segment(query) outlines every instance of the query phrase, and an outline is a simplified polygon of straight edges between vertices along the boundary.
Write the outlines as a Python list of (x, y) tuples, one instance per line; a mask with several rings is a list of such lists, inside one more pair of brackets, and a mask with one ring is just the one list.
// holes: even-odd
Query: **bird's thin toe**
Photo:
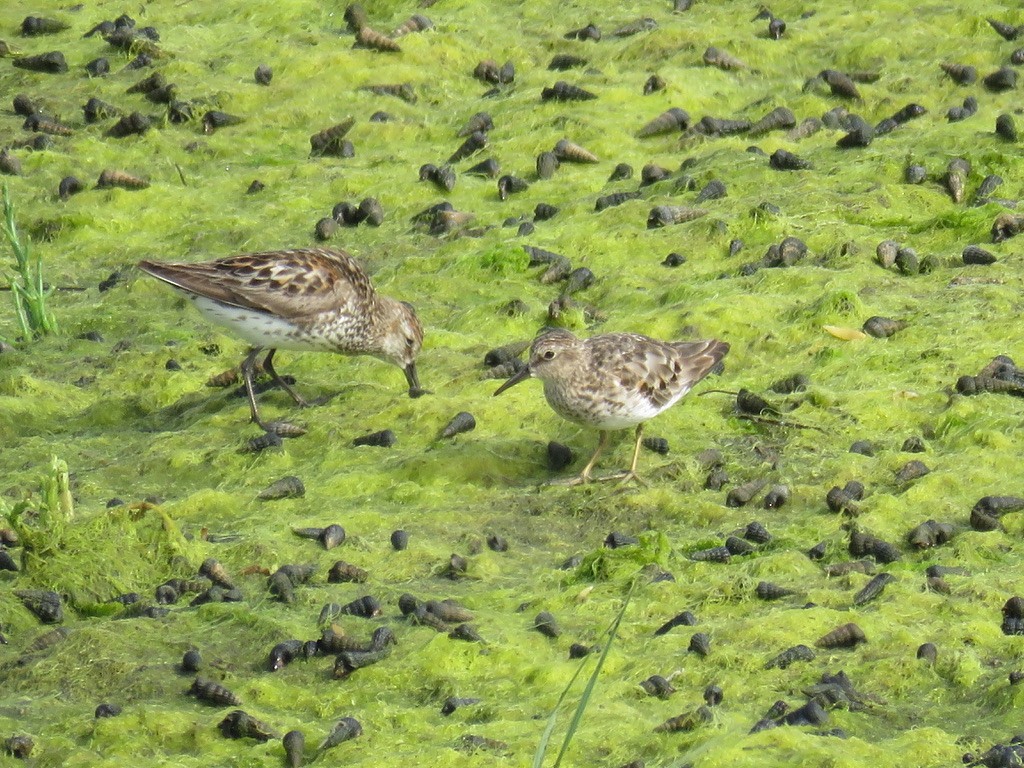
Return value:
[(541, 485), (548, 486), (552, 486), (571, 487), (584, 484), (593, 478), (586, 477), (582, 475), (570, 476), (572, 477), (555, 478), (545, 482)]

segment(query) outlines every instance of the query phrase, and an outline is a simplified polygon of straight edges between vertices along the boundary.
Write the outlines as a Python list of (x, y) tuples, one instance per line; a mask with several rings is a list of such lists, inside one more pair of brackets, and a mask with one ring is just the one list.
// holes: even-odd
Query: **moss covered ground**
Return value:
[[(667, 2), (511, 2), (365, 3), (370, 26), (386, 34), (418, 11), (435, 27), (402, 37), (397, 54), (355, 48), (339, 2), (34, 3), (14, 0), (0, 8), (0, 38), (22, 55), (63, 50), (67, 74), (29, 73), (0, 58), (0, 145), (32, 138), (11, 103), (21, 93), (72, 130), (41, 151), (12, 148), (22, 174), (6, 177), (20, 228), (42, 259), (61, 335), (22, 340), (11, 311), (0, 309), (0, 510), (28, 546), (10, 549), (22, 570), (0, 576), (0, 737), (31, 735), (34, 765), (283, 765), (281, 740), (223, 739), (216, 726), (228, 712), (185, 695), (193, 679), (176, 668), (187, 649), (200, 650), (204, 675), (223, 684), (277, 733), (304, 730), (309, 759), (340, 717), (358, 718), (364, 733), (320, 759), (354, 765), (531, 765), (549, 714), (580, 664), (585, 664), (551, 737), (557, 746), (596, 657), (570, 660), (570, 644), (601, 645), (633, 582), (637, 583), (564, 765), (593, 766), (952, 765), (1018, 733), (1024, 645), (1001, 631), (1003, 603), (1022, 591), (1021, 515), (1004, 514), (999, 531), (975, 532), (967, 522), (979, 497), (1021, 493), (1021, 400), (1002, 393), (961, 397), (954, 384), (1001, 354), (1021, 354), (1022, 248), (1016, 239), (992, 244), (991, 224), (1021, 196), (1021, 147), (994, 134), (996, 116), (1018, 111), (1021, 91), (957, 85), (939, 65), (959, 61), (986, 75), (1007, 64), (1018, 44), (1001, 38), (985, 19), (1024, 24), (1015, 4), (992, 2), (773, 3), (788, 29), (774, 41), (756, 2), (702, 1), (679, 13)], [(238, 452), (255, 435), (244, 399), (205, 381), (242, 360), (244, 343), (204, 321), (186, 301), (133, 268), (140, 258), (194, 261), (314, 243), (314, 224), (339, 202), (374, 196), (386, 211), (383, 225), (338, 229), (329, 243), (354, 253), (383, 292), (413, 302), (427, 330), (419, 376), (434, 395), (408, 399), (400, 371), (373, 359), (282, 353), (277, 366), (325, 404), (300, 413), (280, 391), (261, 396), (265, 417), (305, 422), (309, 433), (260, 454)], [(724, 370), (648, 426), (671, 450), (641, 455), (645, 486), (538, 487), (581, 466), (598, 437), (555, 416), (534, 381), (493, 399), (499, 381), (484, 379), (483, 354), (556, 322), (582, 334), (627, 330), (665, 339), (718, 337), (732, 344)], [(782, 105), (802, 121), (843, 105), (874, 125), (911, 102), (928, 112), (861, 148), (837, 149), (843, 130), (712, 137), (680, 132), (639, 139), (637, 129), (672, 106), (702, 116), (756, 120)], [(387, 660), (336, 681), (330, 655), (266, 671), (274, 644), (320, 637), (320, 607), (369, 594), (384, 605), (381, 618), (339, 617), (337, 624), (358, 639), (387, 624), (399, 641)], [(169, 578), (191, 578), (209, 557), (225, 565), (245, 599), (188, 608), (188, 595), (161, 618), (128, 618), (114, 597), (136, 591), (148, 605)], [(901, 558), (874, 567), (896, 578), (875, 601), (852, 606), (869, 574), (826, 577), (823, 567), (848, 560), (851, 527), (896, 544)], [(778, 699), (798, 709), (823, 675), (845, 671), (859, 695), (827, 707), (827, 723), (749, 731)], [(464, 642), (400, 617), (401, 594), (462, 602), (484, 643)], [(542, 284), (522, 245), (558, 252), (597, 276), (554, 321), (548, 313), (563, 284)], [(421, 164), (441, 164), (463, 141), (455, 133), (479, 110), (494, 118), (486, 150), (456, 164), (457, 184), (448, 194), (417, 178)], [(159, 54), (146, 69), (87, 30), (125, 12), (160, 31)], [(868, 642), (767, 671), (766, 660), (853, 621)], [(157, 70), (196, 106), (196, 119), (179, 125), (128, 87)], [(38, 651), (44, 627), (13, 593), (23, 589), (55, 590), (64, 598), (66, 638)], [(92, 96), (154, 119), (146, 134), (117, 139), (103, 135), (117, 118), (86, 125), (81, 107)], [(691, 559), (757, 519), (773, 536), (753, 553), (721, 563)], [(792, 499), (780, 509), (726, 506), (726, 491), (756, 478), (789, 486)], [(724, 181), (728, 196), (699, 203), (709, 214), (686, 224), (647, 229), (654, 205), (691, 205), (710, 180)], [(562, 164), (550, 180), (536, 179), (535, 158), (565, 137), (598, 155), (597, 164)], [(409, 218), (443, 199), (476, 217), (464, 230), (429, 235)], [(309, 136), (350, 117), (354, 158), (310, 157)], [(285, 564), (316, 564), (318, 573), (285, 604), (269, 593), (266, 576)], [(654, 732), (668, 718), (696, 710), (712, 683), (724, 692), (709, 721), (685, 732)], [(501, 202), (495, 181), (462, 173), (487, 156), (531, 186)], [(878, 265), (874, 250), (886, 238), (914, 249), (927, 268), (914, 275)], [(792, 267), (745, 269), (786, 236), (803, 239), (809, 253)], [(910, 529), (931, 518), (956, 527), (948, 544), (920, 551), (905, 543)], [(856, 479), (868, 489), (856, 518), (828, 511), (825, 493)], [(824, 69), (877, 74), (857, 84), (862, 100), (839, 99), (815, 76)], [(598, 196), (637, 189), (647, 163), (672, 172), (636, 199), (596, 213)], [(514, 63), (515, 79), (492, 95), (472, 73), (482, 59)], [(757, 421), (741, 416), (731, 391), (760, 392), (783, 410)], [(907, 323), (891, 338), (838, 338), (877, 314)], [(346, 542), (328, 552), (291, 529), (337, 523), (347, 530)], [(258, 492), (287, 474), (303, 479), (304, 497), (260, 502)], [(969, 160), (965, 198), (955, 203), (941, 180), (951, 159)], [(598, 95), (586, 102), (541, 101), (541, 91), (562, 79)], [(369, 571), (366, 584), (328, 584), (327, 570), (340, 558)], [(105, 168), (148, 179), (146, 190), (93, 188)], [(45, 37), (20, 37), (23, 17), (60, 18), (70, 29)], [(705, 490), (704, 451), (719, 450), (729, 481), (719, 490)], [(557, 474), (546, 466), (549, 440), (569, 444), (577, 461)], [(774, 171), (767, 156), (783, 148), (813, 163), (811, 170)], [(460, 410), (475, 415), (476, 430), (442, 441), (438, 432)], [(711, 44), (743, 60), (745, 69), (721, 70), (701, 60)], [(74, 515), (62, 513), (54, 457), (68, 466)], [(398, 437), (392, 448), (352, 447), (353, 438), (388, 428)], [(416, 103), (359, 89), (362, 85), (411, 83)], [(623, 432), (601, 463), (604, 472), (628, 462), (630, 438)], [(541, 202), (560, 210), (523, 237), (516, 227)], [(213, 108), (245, 120), (205, 134), (200, 115)], [(771, 394), (770, 384), (798, 372), (811, 382), (801, 394)], [(677, 689), (665, 700), (646, 695), (638, 683), (658, 673)], [(964, 266), (960, 252), (975, 243), (998, 257), (991, 266)], [(552, 640), (532, 629), (542, 609), (557, 617), (563, 634)], [(549, 72), (548, 61), (564, 52), (588, 59), (581, 69)], [(935, 564), (965, 569), (928, 590), (924, 569)], [(754, 594), (762, 580), (797, 592), (769, 603)], [(654, 630), (686, 609), (699, 621), (655, 637)], [(598, 42), (562, 38), (592, 21), (604, 32)], [(932, 471), (906, 483), (895, 474), (914, 458)], [(87, 189), (63, 202), (57, 184), (73, 174)], [(960, 123), (945, 118), (970, 95), (978, 112)], [(986, 203), (974, 191), (990, 173), (1004, 180)], [(612, 32), (644, 16), (657, 26), (627, 37)], [(90, 79), (83, 65), (106, 55), (112, 73)], [(445, 717), (440, 708), (448, 696), (480, 698)], [(711, 637), (707, 657), (687, 650), (694, 632)], [(604, 547), (610, 532), (639, 537), (637, 545)], [(928, 169), (923, 184), (904, 182), (908, 163)], [(633, 179), (608, 182), (616, 163), (633, 165)], [(117, 718), (93, 718), (104, 701), (124, 708)], [(452, 553), (469, 562), (460, 578), (448, 578)], [(934, 665), (915, 657), (924, 642), (937, 645)], [(407, 530), (409, 549), (394, 552), (389, 535)], [(872, 441), (874, 457), (848, 451), (854, 440)], [(269, 87), (253, 81), (258, 64), (273, 68)], [(901, 450), (910, 437), (922, 438), (923, 454)], [(506, 553), (485, 545), (494, 534), (508, 539)], [(805, 555), (819, 541), (827, 546), (819, 563)], [(667, 87), (643, 95), (652, 73)], [(677, 268), (662, 263), (671, 251), (686, 257)], [(472, 750), (467, 734), (495, 740)]]

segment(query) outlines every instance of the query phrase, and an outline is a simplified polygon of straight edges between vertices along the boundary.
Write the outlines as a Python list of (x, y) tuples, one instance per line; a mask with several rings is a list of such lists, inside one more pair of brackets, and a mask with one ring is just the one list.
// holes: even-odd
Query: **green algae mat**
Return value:
[[(14, 251), (0, 242), (0, 745), (9, 764), (58, 765), (555, 765), (577, 766), (888, 766), (1017, 765), (1024, 669), (1021, 489), (1022, 277), (1017, 69), (1024, 16), (1013, 3), (790, 2), (592, 3), (440, 1), (433, 5), (288, 2), (13, 3), (0, 9), (0, 159), (18, 231), (40, 260), (58, 333), (27, 339), (13, 311)], [(352, 252), (383, 293), (413, 303), (427, 331), (418, 371), (429, 396), (409, 399), (401, 371), (375, 359), (281, 352), (276, 364), (317, 407), (299, 410), (280, 389), (259, 396), (263, 418), (302, 425), (305, 435), (261, 441), (233, 375), (245, 344), (133, 266), (141, 259), (192, 261), (319, 244)], [(663, 339), (721, 338), (732, 346), (722, 370), (648, 425), (639, 485), (544, 486), (581, 470), (598, 437), (557, 417), (534, 381), (492, 398), (516, 364), (484, 365), (489, 350), (531, 339), (546, 325), (584, 335), (625, 330)], [(616, 431), (596, 474), (628, 466), (632, 439)], [(460, 411), (473, 414), (476, 428), (445, 438), (441, 432)], [(357, 438), (387, 430), (385, 445), (356, 445)], [(307, 530), (342, 526), (339, 539)]]

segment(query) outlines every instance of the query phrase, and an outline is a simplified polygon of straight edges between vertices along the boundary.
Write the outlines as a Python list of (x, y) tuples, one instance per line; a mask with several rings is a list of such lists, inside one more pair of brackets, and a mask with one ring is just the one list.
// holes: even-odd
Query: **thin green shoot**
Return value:
[(44, 286), (41, 256), (36, 255), (34, 263), (30, 256), (28, 244), (21, 241), (16, 227), (14, 206), (8, 187), (4, 184), (2, 190), (4, 234), (14, 253), (17, 275), (12, 275), (4, 269), (3, 274), (9, 283), (16, 317), (22, 336), (26, 341), (40, 336), (56, 334), (58, 330), (56, 320), (46, 308), (46, 300), (54, 290)]
[[(560, 750), (551, 768), (558, 768), (571, 744), (588, 706), (601, 671), (637, 584), (637, 579), (634, 579), (619, 611), (609, 629), (607, 640), (590, 677), (583, 691), (568, 727)], [(533, 761), (533, 768), (541, 768), (554, 727), (559, 709), (586, 663), (585, 659), (562, 692), (550, 716)]]
[(560, 695), (556, 704), (548, 718), (544, 732), (543, 732), (532, 764), (532, 768), (542, 768), (543, 763), (549, 742), (558, 718), (558, 714), (562, 704), (572, 688), (576, 680), (582, 672), (586, 665), (588, 658), (584, 658), (582, 663), (578, 666), (576, 671)]

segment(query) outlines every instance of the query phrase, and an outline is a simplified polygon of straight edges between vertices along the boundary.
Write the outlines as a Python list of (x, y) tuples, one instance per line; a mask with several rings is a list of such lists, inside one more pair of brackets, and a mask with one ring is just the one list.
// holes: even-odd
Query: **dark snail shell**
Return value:
[(319, 750), (324, 750), (360, 736), (363, 732), (362, 726), (356, 718), (348, 717), (343, 717), (336, 723), (331, 732), (319, 746)]
[(842, 625), (827, 633), (817, 640), (815, 644), (819, 647), (826, 648), (846, 648), (853, 647), (860, 643), (868, 641), (863, 630), (856, 624), (851, 622)]
[(68, 67), (64, 54), (59, 51), (51, 51), (46, 53), (35, 55), (23, 56), (12, 61), (13, 66), (31, 71), (41, 73), (58, 74), (68, 72)]
[(549, 611), (543, 611), (535, 617), (533, 626), (536, 631), (545, 636), (553, 639), (558, 637), (562, 633), (555, 618)]
[(70, 28), (69, 24), (61, 20), (43, 17), (29, 16), (23, 19), (21, 26), (21, 32), (22, 36), (37, 36), (55, 34)]
[(305, 737), (303, 732), (298, 730), (291, 730), (282, 737), (282, 742), (286, 757), (287, 763), (291, 768), (299, 768), (302, 764), (304, 758), (305, 742)]
[(815, 656), (814, 652), (808, 646), (800, 644), (787, 649), (765, 663), (765, 669), (774, 669), (772, 668), (784, 669), (796, 662), (813, 660)]
[(352, 443), (353, 446), (362, 446), (391, 447), (398, 441), (393, 430), (387, 429), (381, 431), (372, 433), (355, 438)]
[(357, 30), (356, 41), (353, 47), (363, 48), (381, 52), (397, 53), (402, 50), (399, 44), (389, 37), (378, 32), (367, 26), (363, 26)]
[(662, 698), (667, 698), (676, 690), (666, 678), (660, 675), (653, 675), (646, 679), (639, 684), (642, 689), (650, 695)]
[(657, 732), (680, 732), (691, 731), (713, 720), (713, 715), (710, 709), (706, 706), (702, 705), (692, 712), (686, 713), (670, 718), (653, 729)]
[(122, 189), (133, 190), (145, 189), (149, 186), (149, 182), (144, 179), (134, 176), (123, 171), (109, 169), (103, 171), (99, 176), (96, 187), (101, 189), (117, 187)]
[(30, 611), (44, 624), (61, 623), (64, 617), (61, 597), (56, 592), (48, 590), (28, 589), (24, 590), (13, 590), (14, 596), (20, 599), (24, 606)]
[(428, 30), (433, 28), (433, 22), (428, 18), (420, 14), (414, 14), (392, 32), (391, 38), (397, 38), (405, 35)]
[(242, 710), (235, 710), (227, 715), (217, 726), (224, 737), (233, 739), (252, 738), (259, 742), (265, 742), (277, 737), (270, 727)]
[(880, 573), (873, 577), (853, 598), (853, 605), (858, 606), (862, 605), (881, 595), (886, 585), (896, 580), (896, 577), (888, 573)]
[(554, 147), (553, 152), (558, 160), (562, 162), (589, 163), (596, 163), (600, 160), (595, 154), (576, 143), (564, 138), (558, 141)]
[(765, 581), (760, 581), (755, 589), (755, 593), (757, 597), (763, 600), (774, 600), (789, 596), (796, 594), (795, 590), (790, 589)]
[(340, 613), (350, 615), (366, 618), (372, 618), (381, 615), (382, 609), (379, 600), (370, 595), (366, 595), (341, 606)]
[(356, 120), (350, 117), (341, 122), (310, 136), (311, 156), (345, 156), (341, 154), (342, 141), (354, 125)]
[(286, 476), (273, 483), (258, 494), (257, 499), (263, 501), (302, 497), (305, 493), (305, 488), (300, 478), (293, 476)]
[(463, 623), (458, 625), (447, 634), (451, 639), (460, 640), (468, 642), (484, 643), (483, 638), (473, 626), (467, 623)]
[(541, 101), (576, 101), (597, 99), (597, 95), (580, 87), (568, 83), (564, 81), (557, 81), (553, 86), (543, 88), (541, 95)]
[(738, 70), (748, 68), (745, 63), (727, 52), (714, 46), (710, 46), (704, 52), (702, 58), (703, 62), (707, 65), (716, 67), (727, 71), (732, 70)]
[(688, 648), (688, 650), (693, 652), (702, 657), (706, 657), (710, 653), (711, 647), (710, 637), (705, 633), (699, 632), (692, 635)]
[(450, 438), (473, 430), (476, 426), (475, 418), (469, 413), (464, 411), (455, 415), (447, 425), (441, 430), (440, 437), (444, 439)]
[(237, 696), (224, 686), (216, 682), (197, 676), (187, 693), (194, 696), (202, 702), (216, 706), (239, 706), (242, 702)]

